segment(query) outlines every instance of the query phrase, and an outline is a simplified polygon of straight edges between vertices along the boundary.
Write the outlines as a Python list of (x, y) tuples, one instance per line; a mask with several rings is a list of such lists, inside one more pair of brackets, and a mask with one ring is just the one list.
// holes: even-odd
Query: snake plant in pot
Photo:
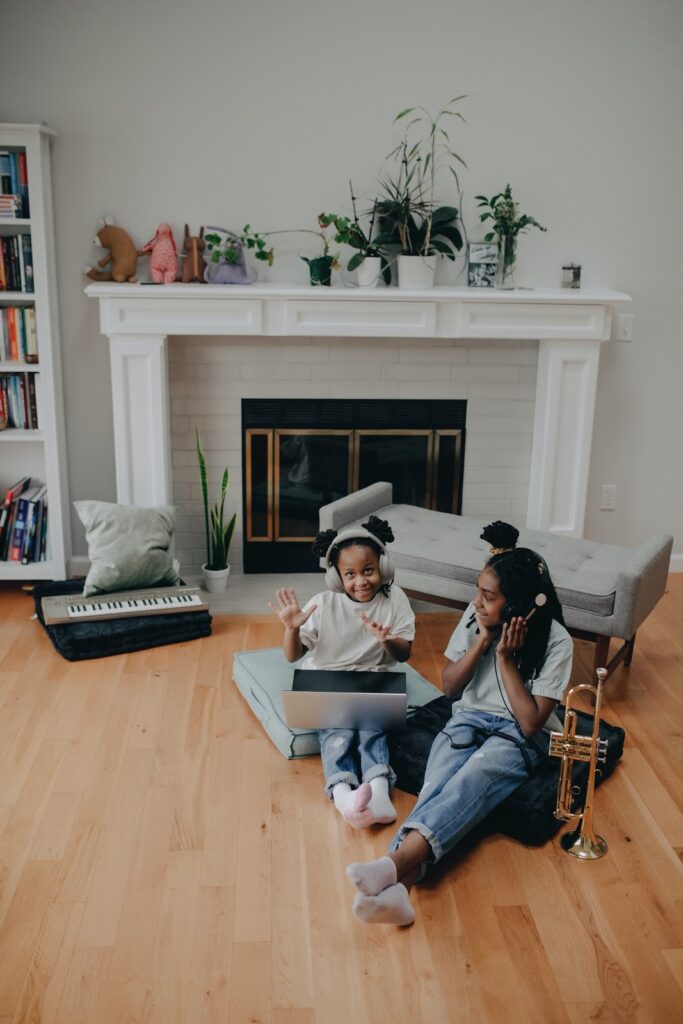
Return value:
[(225, 469), (222, 478), (219, 501), (209, 509), (206, 463), (198, 429), (196, 435), (196, 445), (199, 464), (204, 513), (207, 555), (207, 561), (202, 567), (205, 589), (210, 592), (218, 592), (226, 590), (230, 569), (228, 556), (236, 522), (236, 512), (226, 525), (224, 521), (225, 498), (229, 483), (229, 470)]

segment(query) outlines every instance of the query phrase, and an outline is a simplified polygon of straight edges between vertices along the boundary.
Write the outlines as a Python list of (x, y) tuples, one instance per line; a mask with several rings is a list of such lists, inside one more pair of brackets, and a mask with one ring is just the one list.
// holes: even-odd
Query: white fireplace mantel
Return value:
[(99, 299), (101, 329), (110, 342), (117, 492), (119, 502), (140, 505), (170, 504), (172, 497), (167, 338), (171, 336), (264, 336), (276, 338), (337, 337), (436, 339), (538, 339), (539, 351), (527, 519), (528, 527), (582, 536), (591, 447), (600, 345), (610, 337), (614, 305), (630, 301), (629, 295), (605, 289), (585, 290), (538, 289), (509, 291), (443, 287), (426, 290), (319, 288), (270, 284), (246, 286), (90, 284), (85, 290), (88, 296)]

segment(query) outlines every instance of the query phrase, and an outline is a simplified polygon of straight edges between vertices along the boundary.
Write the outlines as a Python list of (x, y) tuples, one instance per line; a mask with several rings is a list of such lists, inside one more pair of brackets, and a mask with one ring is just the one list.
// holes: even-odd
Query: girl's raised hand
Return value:
[(390, 626), (385, 626), (368, 618), (363, 611), (359, 611), (359, 617), (369, 631), (373, 634), (380, 644), (382, 644), (389, 640), (396, 639), (391, 635)]
[(501, 636), (496, 652), (497, 656), (501, 658), (506, 658), (511, 656), (523, 646), (528, 632), (528, 627), (522, 616), (516, 616), (508, 623), (503, 624)]
[(286, 588), (276, 591), (276, 597), (278, 601), (278, 607), (271, 602), (268, 603), (269, 608), (275, 613), (286, 628), (290, 630), (299, 629), (310, 617), (318, 606), (314, 605), (304, 612), (300, 607), (294, 588)]

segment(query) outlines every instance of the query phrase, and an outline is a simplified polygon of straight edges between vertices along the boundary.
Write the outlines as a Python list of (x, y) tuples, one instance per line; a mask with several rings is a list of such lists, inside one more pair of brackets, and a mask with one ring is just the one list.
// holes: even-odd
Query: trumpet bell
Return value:
[(566, 852), (580, 860), (594, 860), (602, 858), (609, 850), (606, 842), (600, 835), (588, 836), (580, 827), (574, 831), (565, 833), (560, 839), (560, 844)]

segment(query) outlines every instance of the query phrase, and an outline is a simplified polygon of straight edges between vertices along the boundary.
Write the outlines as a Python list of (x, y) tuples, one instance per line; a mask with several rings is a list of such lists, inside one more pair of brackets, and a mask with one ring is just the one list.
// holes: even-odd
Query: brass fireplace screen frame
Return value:
[[(359, 488), (360, 469), (361, 439), (366, 436), (424, 436), (427, 440), (427, 453), (426, 482), (423, 508), (437, 509), (437, 472), (442, 438), (455, 437), (454, 451), (453, 484), (451, 499), (451, 512), (459, 511), (463, 429), (355, 429), (301, 428), (248, 428), (245, 432), (245, 510), (246, 541), (251, 542), (311, 542), (314, 536), (281, 536), (280, 531), (280, 439), (291, 436), (312, 435), (319, 436), (345, 436), (349, 438), (348, 494)], [(252, 439), (256, 436), (266, 436), (267, 488), (267, 511), (266, 515), (267, 531), (265, 535), (255, 533), (253, 529), (252, 488)]]

